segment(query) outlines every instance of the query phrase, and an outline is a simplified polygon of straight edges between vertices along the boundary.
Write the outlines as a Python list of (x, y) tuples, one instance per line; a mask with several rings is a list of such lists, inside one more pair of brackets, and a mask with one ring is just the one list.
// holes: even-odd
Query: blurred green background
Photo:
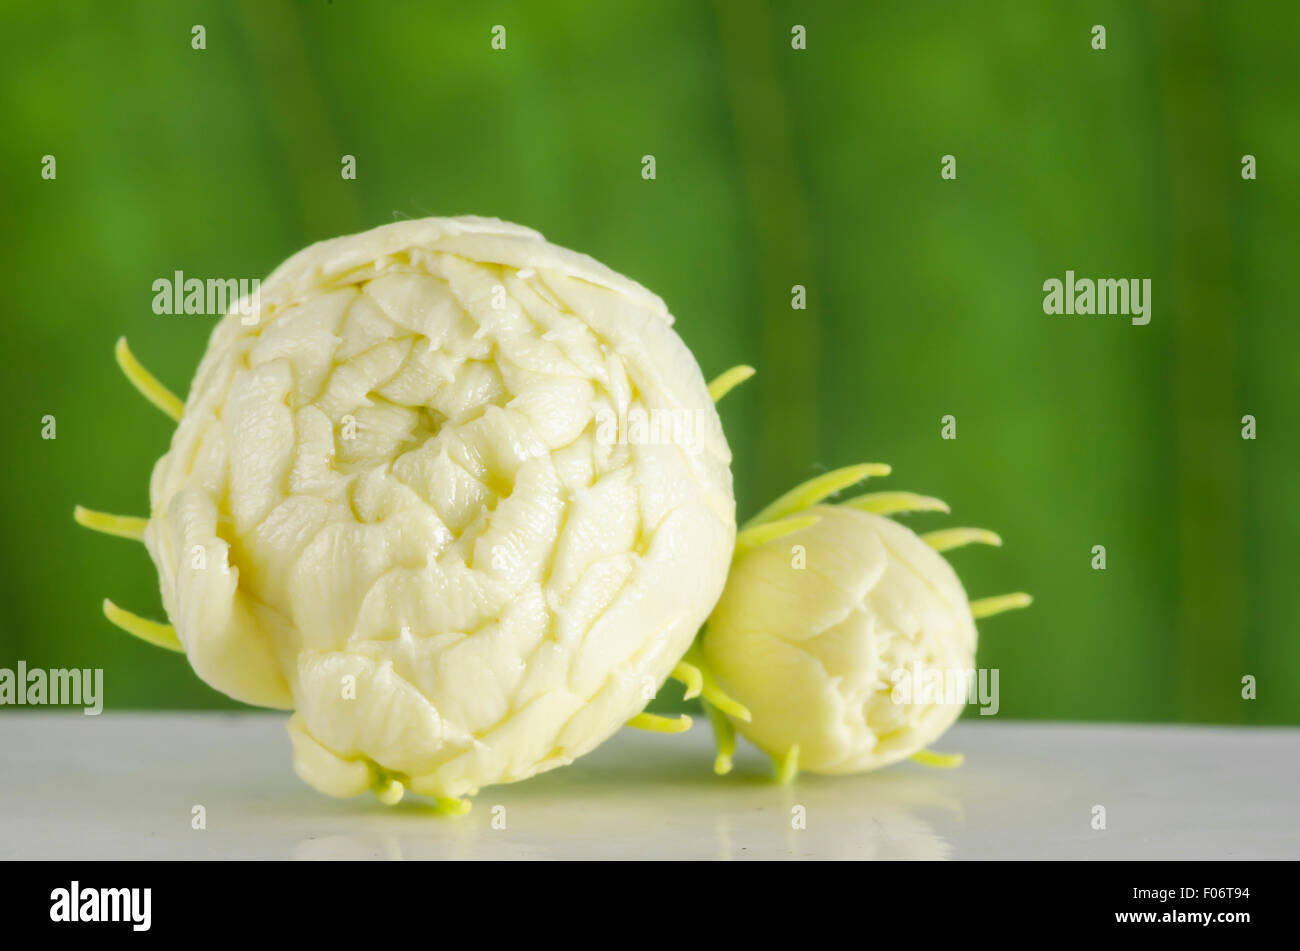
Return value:
[[(73, 504), (145, 515), (148, 476), (172, 429), (117, 373), (111, 346), (125, 332), (143, 363), (183, 395), (214, 318), (154, 316), (151, 283), (180, 269), (190, 276), (260, 277), (306, 243), (408, 217), (470, 213), (516, 220), (627, 273), (665, 297), (707, 377), (742, 361), (761, 372), (723, 404), (742, 515), (819, 470), (864, 460), (891, 462), (895, 475), (877, 484), (942, 496), (955, 514), (910, 516), (917, 529), (967, 523), (997, 529), (1007, 544), (951, 554), (972, 596), (1028, 589), (1035, 607), (982, 624), (980, 665), (999, 668), (1003, 717), (1300, 724), (1300, 482), (1297, 478), (1300, 322), (1295, 306), (1300, 214), (1300, 4), (1274, 3), (613, 3), (250, 2), (8, 3), (0, 15), (5, 304), (1, 391), (9, 421), (4, 466), (1, 666), (104, 667), (108, 708), (235, 707), (196, 679), (184, 661), (121, 635), (99, 615), (102, 596), (145, 614), (162, 612), (154, 572), (143, 548), (76, 528)], [(1070, 269), (1089, 277), (1150, 277), (1153, 320), (1044, 316), (1042, 283)], [(1258, 181), (1241, 180), (1241, 157), (1257, 156)], [(357, 156), (358, 180), (340, 178), (342, 155)], [(940, 440), (943, 415), (958, 417), (958, 439)], [(940, 180), (942, 155), (957, 157), (957, 180)], [(1241, 677), (1258, 678), (1258, 700), (1241, 700)], [(1242, 415), (1258, 418), (1258, 440), (1241, 439)], [(807, 310), (790, 309), (793, 284), (807, 287)], [(1107, 27), (1107, 50), (1090, 48), (1092, 25)], [(807, 27), (807, 50), (791, 49), (792, 25)], [(1090, 568), (1095, 544), (1107, 546), (1108, 570)], [(57, 180), (41, 180), (44, 154), (57, 157)], [(192, 25), (205, 25), (207, 50), (191, 49)], [(507, 50), (490, 48), (493, 25), (506, 26)], [(45, 414), (57, 417), (57, 440), (39, 436)], [(656, 156), (657, 179), (642, 180), (644, 154)]]

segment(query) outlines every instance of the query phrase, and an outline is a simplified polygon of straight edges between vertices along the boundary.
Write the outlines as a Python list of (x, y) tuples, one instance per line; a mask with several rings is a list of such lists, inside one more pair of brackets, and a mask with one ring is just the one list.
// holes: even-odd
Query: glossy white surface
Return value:
[[(370, 798), (328, 800), (311, 791), (292, 774), (283, 714), (162, 714), (32, 715), (5, 710), (0, 719), (0, 858), (227, 858), (364, 859), (641, 857), (646, 858), (1300, 858), (1300, 730), (1026, 724), (962, 721), (937, 746), (968, 755), (963, 768), (945, 772), (909, 763), (867, 775), (837, 778), (804, 776), (785, 789), (765, 781), (765, 761), (742, 744), (735, 774), (723, 779), (711, 775), (708, 731), (701, 719), (686, 736), (647, 735), (628, 730), (572, 766), (513, 786), (488, 788), (465, 818), (446, 820), (412, 799), (390, 810)], [(207, 829), (190, 828), (195, 804), (206, 808)], [(1091, 828), (1096, 805), (1106, 807), (1106, 830)], [(806, 811), (806, 829), (792, 828), (793, 809)]]

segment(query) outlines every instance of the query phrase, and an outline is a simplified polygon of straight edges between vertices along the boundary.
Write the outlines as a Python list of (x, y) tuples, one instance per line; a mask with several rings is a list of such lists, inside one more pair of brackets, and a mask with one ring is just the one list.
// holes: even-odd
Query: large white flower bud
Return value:
[(145, 541), (159, 572), (165, 607), (194, 670), (210, 685), (248, 703), (297, 709), (291, 723), (297, 771), (308, 783), (332, 795), (352, 795), (373, 787), (392, 800), (405, 788), (451, 798), (566, 764), (596, 746), (642, 708), (684, 653), (721, 592), (736, 536), (729, 455), (705, 381), (660, 298), (590, 258), (549, 244), (535, 232), (494, 219), (411, 220), (315, 245), (290, 258), (263, 283), (255, 320), (233, 312), (215, 328), (169, 450), (154, 469)]

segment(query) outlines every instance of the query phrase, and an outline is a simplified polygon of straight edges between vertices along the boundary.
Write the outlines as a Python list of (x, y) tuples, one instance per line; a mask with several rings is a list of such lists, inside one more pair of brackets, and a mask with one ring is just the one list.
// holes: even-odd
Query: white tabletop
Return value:
[[(948, 772), (909, 763), (853, 778), (804, 776), (787, 788), (766, 781), (766, 761), (742, 743), (735, 772), (725, 779), (712, 776), (708, 726), (700, 719), (685, 736), (648, 735), (627, 730), (573, 765), (520, 784), (485, 789), (464, 818), (437, 817), (416, 796), (391, 809), (369, 797), (336, 801), (315, 794), (293, 775), (282, 714), (27, 714), (5, 711), (0, 720), (0, 858), (224, 858), (365, 859), (642, 857), (647, 858), (1300, 858), (1300, 730), (1077, 725), (963, 721), (944, 737), (938, 749), (966, 753), (966, 765)], [(191, 828), (196, 804), (206, 811), (206, 830)], [(1105, 829), (1093, 829), (1097, 805), (1105, 808)], [(806, 828), (794, 828), (801, 806)]]

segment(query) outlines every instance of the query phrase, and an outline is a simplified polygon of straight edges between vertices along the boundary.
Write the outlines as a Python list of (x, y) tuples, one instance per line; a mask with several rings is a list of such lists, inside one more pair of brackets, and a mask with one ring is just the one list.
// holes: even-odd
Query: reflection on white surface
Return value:
[[(369, 798), (339, 801), (320, 798), (292, 775), (282, 715), (106, 715), (96, 718), (40, 714), (0, 715), (0, 857), (186, 857), (402, 860), (491, 858), (930, 859), (985, 857), (1186, 858), (1299, 857), (1300, 730), (1241, 730), (962, 722), (944, 737), (943, 749), (967, 753), (966, 765), (955, 771), (932, 770), (911, 763), (856, 777), (803, 776), (789, 788), (768, 782), (765, 759), (742, 751), (733, 776), (713, 776), (708, 734), (701, 723), (688, 735), (664, 736), (627, 731), (576, 764), (520, 784), (486, 789), (467, 817), (442, 818), (415, 796), (390, 809)], [(191, 808), (206, 807), (207, 829), (191, 829)], [(1106, 806), (1107, 829), (1091, 828), (1092, 808)]]

